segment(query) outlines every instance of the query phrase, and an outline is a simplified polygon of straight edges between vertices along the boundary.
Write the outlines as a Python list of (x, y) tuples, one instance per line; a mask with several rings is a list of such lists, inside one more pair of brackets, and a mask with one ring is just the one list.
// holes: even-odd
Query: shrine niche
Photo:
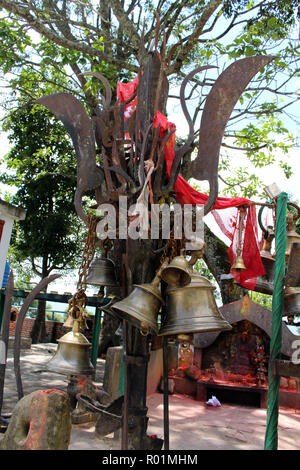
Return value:
[[(271, 337), (272, 311), (254, 302), (246, 295), (240, 300), (221, 306), (220, 311), (227, 322), (232, 325), (243, 320), (247, 320), (265, 332), (269, 338)], [(286, 356), (291, 357), (293, 351), (292, 344), (294, 340), (299, 339), (299, 336), (293, 334), (285, 322), (282, 322), (282, 342), (281, 353)], [(194, 335), (194, 347), (203, 349), (211, 345), (217, 338), (220, 334), (220, 332), (212, 332), (197, 334)]]
[(269, 345), (270, 341), (268, 336), (263, 330), (247, 320), (233, 323), (231, 332), (222, 332), (213, 344), (203, 350), (202, 361), (202, 367), (203, 375), (209, 378), (215, 376), (217, 380), (234, 383), (239, 383), (250, 386), (267, 384), (267, 365), (269, 357)]
[[(250, 300), (248, 296), (232, 303), (219, 307), (223, 317), (233, 328), (229, 331), (219, 331), (194, 334), (193, 341), (194, 352), (193, 365), (185, 368), (178, 363), (178, 369), (170, 371), (170, 376), (175, 380), (175, 392), (192, 395), (196, 400), (205, 402), (214, 394), (222, 403), (237, 404), (266, 408), (267, 404), (268, 384), (268, 370), (272, 316), (272, 311)], [(281, 377), (280, 383), (279, 400), (280, 406), (298, 409), (300, 401), (299, 388), (297, 379), (290, 377)], [(281, 355), (282, 359), (290, 359), (293, 351), (292, 343), (300, 337), (294, 335), (286, 323), (282, 322), (282, 344)]]

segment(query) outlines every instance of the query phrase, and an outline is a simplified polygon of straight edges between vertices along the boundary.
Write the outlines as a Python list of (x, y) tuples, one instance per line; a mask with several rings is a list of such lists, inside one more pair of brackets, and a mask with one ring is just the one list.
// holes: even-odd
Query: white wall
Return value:
[(14, 220), (0, 213), (0, 219), (4, 220), (5, 222), (4, 226), (3, 227), (2, 237), (0, 243), (0, 289), (2, 286), (3, 278), (5, 267), (5, 263), (6, 263), (9, 246), (12, 230)]

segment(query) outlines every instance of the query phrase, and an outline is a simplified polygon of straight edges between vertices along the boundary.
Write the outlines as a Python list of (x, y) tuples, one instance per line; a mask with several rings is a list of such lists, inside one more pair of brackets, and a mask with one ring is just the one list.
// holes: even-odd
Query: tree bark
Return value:
[[(137, 363), (128, 363), (127, 368), (127, 375), (129, 395), (128, 398), (129, 422), (128, 433), (128, 448), (131, 450), (145, 450), (147, 446), (147, 421), (148, 423), (146, 401), (147, 378), (149, 355), (149, 345), (151, 336), (142, 336), (137, 328), (132, 327), (128, 324), (128, 333), (127, 354), (132, 357), (137, 358)], [(131, 292), (134, 284), (140, 284), (147, 283), (152, 281), (159, 266), (160, 262), (160, 256), (154, 255), (151, 250), (152, 240), (133, 240), (129, 238), (126, 242), (126, 248), (123, 252), (123, 286), (125, 297)]]
[(115, 334), (116, 331), (120, 323), (120, 320), (111, 316), (111, 315), (105, 313), (104, 315), (102, 327), (100, 332), (99, 341), (98, 356), (104, 355), (109, 347), (118, 346), (120, 345), (120, 337)]
[[(39, 300), (38, 305), (37, 314), (32, 328), (31, 335), (32, 344), (40, 343), (45, 342), (46, 336), (46, 326), (45, 322), (46, 306), (46, 300)], [(43, 279), (47, 277), (49, 273), (48, 274), (47, 267), (47, 257), (44, 257), (42, 263), (42, 274), (41, 278)], [(46, 286), (45, 291), (46, 293), (47, 288)]]
[(222, 241), (205, 225), (205, 241), (207, 246), (205, 252), (204, 259), (209, 269), (215, 278), (219, 286), (223, 304), (226, 304), (240, 299), (246, 295), (248, 291), (244, 288), (235, 284), (234, 279), (229, 277), (231, 266), (228, 254), (228, 248), (224, 242)]

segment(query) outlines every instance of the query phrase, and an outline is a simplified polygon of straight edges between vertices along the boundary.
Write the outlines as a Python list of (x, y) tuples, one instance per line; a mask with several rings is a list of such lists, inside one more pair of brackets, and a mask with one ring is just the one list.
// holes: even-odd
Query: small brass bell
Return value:
[(86, 278), (86, 283), (90, 285), (101, 286), (117, 286), (118, 284), (116, 280), (115, 271), (115, 266), (112, 260), (109, 259), (102, 255), (99, 257), (94, 259), (91, 264), (88, 274)]
[(284, 294), (284, 314), (288, 316), (291, 315), (299, 315), (300, 313), (300, 290), (297, 289), (292, 287), (286, 287)]
[(273, 294), (274, 285), (275, 265), (275, 260), (274, 258), (262, 257), (262, 262), (265, 269), (265, 274), (257, 278), (256, 283), (254, 290), (256, 292), (271, 295)]
[(245, 271), (247, 269), (244, 263), (242, 256), (238, 255), (235, 259), (233, 264), (231, 268), (231, 270), (237, 271), (238, 272)]
[(180, 255), (173, 258), (172, 261), (161, 270), (161, 277), (168, 285), (173, 286), (178, 286), (183, 287), (191, 282), (191, 271), (190, 266), (188, 262), (184, 256), (182, 251)]
[(79, 330), (79, 322), (74, 319), (73, 329), (58, 340), (58, 347), (55, 354), (46, 365), (47, 370), (61, 374), (68, 375), (90, 375), (94, 373), (94, 368), (90, 360), (89, 350), (91, 345), (87, 339)]
[(157, 317), (161, 306), (164, 302), (158, 287), (160, 280), (157, 275), (152, 282), (139, 285), (134, 285), (133, 291), (125, 298), (113, 304), (111, 308), (122, 318), (127, 320), (140, 329), (142, 334), (147, 334), (149, 333), (158, 334)]
[(275, 258), (272, 256), (271, 251), (272, 242), (275, 236), (275, 231), (274, 233), (273, 227), (269, 226), (267, 231), (264, 235), (264, 240), (263, 247), (260, 253), (261, 259), (266, 273), (264, 277), (265, 277), (267, 281), (272, 282), (274, 278), (274, 274)]
[(274, 294), (273, 293), (273, 289), (275, 269), (275, 259), (271, 253), (271, 248), (272, 242), (275, 236), (273, 228), (274, 227), (268, 226), (268, 230), (264, 234), (264, 240), (263, 247), (260, 253), (261, 259), (263, 265), (265, 270), (265, 274), (257, 277), (255, 286), (254, 291), (270, 295)]
[(68, 328), (72, 328), (74, 323), (74, 318), (70, 315), (69, 314), (66, 320), (63, 324), (64, 327)]
[(217, 306), (213, 293), (214, 287), (206, 278), (193, 271), (190, 284), (181, 288), (169, 287), (166, 292), (167, 296), (166, 309), (167, 313), (158, 335), (167, 335), (171, 336), (180, 334), (195, 333), (222, 330), (231, 330), (231, 326), (222, 316)]
[(275, 238), (275, 234), (274, 230), (272, 226), (268, 226), (266, 232), (264, 233), (263, 240), (263, 247), (260, 253), (262, 259), (266, 258), (274, 260), (274, 258), (271, 253), (271, 249), (273, 240)]
[(286, 238), (287, 236), (286, 243), (286, 249), (285, 254), (286, 258), (288, 258), (290, 254), (293, 242), (294, 243), (299, 243), (300, 241), (300, 236), (296, 231), (295, 229), (294, 216), (292, 212), (290, 212), (287, 217), (287, 231)]
[(238, 239), (238, 243), (237, 256), (234, 261), (233, 265), (231, 266), (231, 270), (238, 272), (244, 271), (247, 269), (244, 263), (244, 261), (242, 257), (242, 234), (244, 221), (246, 213), (246, 209), (244, 207), (240, 207), (239, 210), (239, 218)]

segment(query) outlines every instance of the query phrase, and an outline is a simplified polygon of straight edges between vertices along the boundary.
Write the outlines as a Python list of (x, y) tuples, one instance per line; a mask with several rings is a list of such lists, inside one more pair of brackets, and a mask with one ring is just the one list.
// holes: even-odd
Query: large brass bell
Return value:
[(73, 329), (58, 340), (58, 347), (55, 354), (46, 365), (47, 370), (61, 374), (68, 375), (90, 375), (94, 373), (94, 368), (90, 360), (89, 350), (91, 345), (87, 339), (79, 330), (79, 322), (74, 319)]
[(294, 216), (292, 212), (289, 212), (289, 213), (287, 217), (287, 231), (286, 238), (287, 236), (286, 243), (286, 249), (285, 254), (286, 258), (288, 258), (290, 254), (293, 242), (294, 243), (299, 243), (300, 241), (300, 236), (296, 231), (295, 229)]
[(275, 236), (273, 228), (270, 225), (264, 235), (264, 240), (263, 247), (260, 253), (261, 259), (265, 270), (265, 274), (257, 278), (256, 285), (254, 291), (270, 295), (274, 294), (273, 293), (273, 289), (275, 269), (275, 258), (272, 256), (271, 251), (272, 242)]
[(134, 285), (133, 291), (125, 298), (113, 304), (111, 308), (122, 318), (128, 320), (134, 326), (140, 329), (141, 333), (146, 335), (147, 333), (158, 334), (157, 317), (161, 306), (164, 302), (158, 287), (160, 279), (157, 275), (152, 282), (139, 285)]
[(118, 284), (116, 280), (115, 271), (115, 267), (113, 261), (107, 258), (103, 255), (94, 259), (91, 263), (90, 268), (88, 274), (86, 278), (86, 283), (90, 285), (101, 286), (117, 286)]
[(196, 333), (221, 330), (229, 330), (233, 327), (223, 318), (218, 308), (213, 294), (214, 286), (205, 278), (193, 270), (191, 282), (186, 286), (180, 288), (168, 287), (166, 292), (167, 296), (166, 309), (167, 313), (158, 335), (176, 335), (184, 333)]
[(188, 262), (184, 256), (182, 251), (180, 255), (173, 258), (169, 264), (164, 267), (161, 271), (161, 277), (168, 285), (173, 286), (179, 286), (183, 287), (191, 282), (191, 270), (190, 266)]

